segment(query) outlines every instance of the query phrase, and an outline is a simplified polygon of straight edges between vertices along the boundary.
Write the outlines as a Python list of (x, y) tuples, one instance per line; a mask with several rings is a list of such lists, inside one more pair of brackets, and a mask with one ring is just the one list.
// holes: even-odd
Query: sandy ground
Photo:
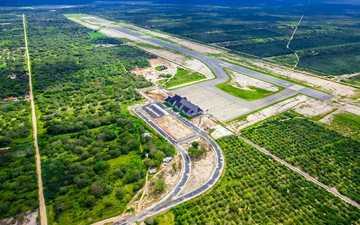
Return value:
[(286, 111), (302, 103), (309, 101), (309, 97), (308, 97), (301, 95), (296, 97), (283, 101), (271, 106), (259, 111), (249, 115), (244, 119), (237, 122), (235, 122), (227, 126), (227, 128), (231, 130), (236, 133), (237, 133), (241, 130), (255, 124), (268, 118), (274, 116), (278, 114)]
[(324, 102), (314, 99), (310, 98), (307, 101), (300, 104), (293, 108), (294, 111), (306, 117), (310, 118), (316, 116), (325, 115), (335, 110), (335, 106), (328, 102)]
[(301, 81), (307, 83), (308, 83), (316, 87), (321, 87), (321, 88), (334, 94), (335, 95), (346, 97), (351, 97), (357, 95), (357, 89), (341, 84), (328, 80), (322, 79), (318, 77), (313, 76), (306, 72), (302, 72), (294, 71), (274, 65), (272, 65), (258, 61), (254, 61), (253, 63), (257, 66), (261, 67), (269, 71), (270, 72), (282, 75), (288, 77), (292, 79)]
[(276, 86), (272, 84), (244, 75), (233, 71), (229, 71), (229, 75), (231, 76), (232, 80), (232, 85), (235, 87), (246, 90), (250, 90), (251, 85), (252, 86), (263, 89), (269, 91), (275, 92), (279, 91), (279, 88)]
[(358, 106), (353, 105), (349, 104), (344, 104), (346, 105), (342, 105), (342, 109), (347, 112), (355, 114), (360, 116), (360, 107)]
[(218, 139), (224, 137), (233, 135), (233, 133), (221, 125), (216, 125), (210, 128), (213, 129), (213, 133), (212, 131), (211, 135), (214, 139)]
[(220, 50), (209, 46), (203, 45), (202, 44), (187, 40), (176, 37), (166, 34), (154, 31), (147, 31), (148, 34), (157, 36), (163, 38), (167, 39), (170, 41), (177, 43), (177, 44), (192, 50), (205, 54), (219, 54), (223, 52), (223, 51)]
[(210, 115), (204, 114), (205, 115), (195, 117), (189, 120), (189, 122), (190, 122), (199, 128), (205, 131), (209, 131), (211, 128), (213, 126), (217, 124)]
[(177, 44), (192, 50), (205, 54), (218, 54), (223, 53), (223, 51), (210, 46), (208, 46), (192, 41), (176, 37), (169, 34), (164, 33), (152, 30), (149, 30), (138, 27), (130, 24), (125, 23), (123, 24), (119, 24), (124, 26), (138, 31), (146, 35), (159, 37), (162, 38), (167, 39), (168, 41), (177, 43)]
[(198, 72), (204, 75), (209, 79), (210, 79), (214, 78), (214, 74), (212, 72), (205, 64), (196, 59), (186, 57), (183, 55), (174, 53), (174, 52), (162, 49), (157, 49), (151, 48), (139, 47), (153, 54), (168, 60), (174, 63), (196, 72)]
[(327, 115), (318, 122), (320, 122), (326, 124), (330, 124), (333, 120), (335, 116), (335, 115), (345, 112), (342, 110), (337, 110)]
[[(152, 118), (149, 116), (150, 119), (162, 129), (173, 138), (176, 140), (180, 140), (189, 136), (194, 135), (194, 132), (187, 127), (177, 119), (173, 116), (169, 114), (169, 115), (162, 116), (161, 118)], [(143, 111), (144, 115), (145, 114), (147, 113)]]
[[(170, 163), (166, 163), (162, 164), (161, 168), (157, 174), (156, 174), (146, 183), (144, 189), (143, 198), (133, 202), (130, 207), (136, 208), (137, 210), (141, 210), (145, 209), (153, 204), (157, 202), (170, 193), (170, 192), (179, 181), (181, 177), (181, 168), (182, 160), (179, 154), (174, 157), (174, 158)], [(151, 194), (151, 189), (150, 184), (153, 179), (156, 179), (162, 175), (166, 185), (165, 191), (160, 195), (155, 195)], [(173, 169), (176, 168), (176, 170)]]
[(154, 90), (149, 90), (145, 91), (145, 94), (153, 100), (157, 102), (164, 102), (165, 98), (167, 98), (168, 94), (166, 92), (161, 89), (152, 89)]
[[(141, 75), (142, 76), (149, 81), (154, 83), (160, 79), (165, 79), (160, 77), (161, 75), (165, 75), (169, 74), (172, 75), (176, 74), (177, 70), (177, 66), (173, 63), (161, 58), (157, 58), (153, 59), (149, 59), (150, 67), (144, 68), (136, 68), (133, 70), (131, 72), (137, 75)], [(157, 71), (155, 68), (159, 66), (165, 66), (167, 69), (161, 71)]]
[(90, 29), (96, 30), (100, 29), (100, 26), (92, 24), (85, 22), (82, 21), (82, 20), (74, 18), (69, 18), (69, 20), (73, 21), (73, 22), (81, 24), (81, 25), (86, 27)]
[[(182, 192), (181, 191), (180, 195), (188, 193), (194, 190), (200, 186), (204, 183), (210, 178), (212, 174), (216, 164), (216, 160), (214, 151), (213, 151), (208, 143), (203, 139), (198, 139), (193, 141), (197, 141), (206, 148), (206, 155), (200, 159), (198, 160), (192, 160), (192, 164), (190, 176), (189, 180), (186, 186)], [(190, 147), (191, 143), (187, 143), (182, 145), (186, 150)]]
[(360, 76), (360, 73), (355, 73), (351, 74), (345, 74), (338, 76), (337, 76), (331, 79), (338, 82), (340, 82), (342, 80), (349, 79), (356, 76)]
[(331, 113), (320, 120), (321, 123), (330, 124), (333, 120), (335, 116), (335, 115), (346, 112), (354, 114), (360, 116), (360, 107), (349, 104), (343, 104), (339, 106), (339, 109)]
[(38, 215), (38, 210), (34, 210), (36, 211), (29, 211), (25, 213), (20, 214), (15, 217), (8, 218), (2, 219), (0, 220), (0, 224), (3, 225), (37, 225), (37, 223), (36, 219)]

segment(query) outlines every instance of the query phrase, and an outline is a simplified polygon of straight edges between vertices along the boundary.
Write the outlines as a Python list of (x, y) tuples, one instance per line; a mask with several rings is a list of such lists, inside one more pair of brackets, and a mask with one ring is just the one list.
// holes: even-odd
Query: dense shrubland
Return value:
[[(31, 210), (36, 209), (38, 205), (34, 150), (31, 135), (30, 106), (29, 102), (23, 98), (28, 92), (27, 78), (25, 69), (24, 44), (21, 15), (12, 14), (7, 10), (0, 10), (0, 197), (1, 201), (0, 206), (0, 218), (9, 217)], [(6, 101), (2, 100), (8, 97), (17, 97)], [(11, 77), (8, 75), (16, 75)]]
[[(128, 106), (142, 100), (136, 89), (146, 87), (151, 84), (145, 80), (128, 72), (135, 67), (144, 67), (149, 65), (147, 60), (153, 56), (133, 47), (122, 45), (121, 41), (107, 38), (72, 22), (56, 12), (38, 12), (28, 16), (30, 51), (33, 69), (36, 101), (38, 108), (40, 131), (39, 141), (42, 158), (43, 179), (49, 219), (49, 223), (68, 224), (86, 224), (122, 213), (133, 196), (143, 185), (149, 163), (155, 167), (159, 166), (165, 156), (175, 155), (175, 149), (152, 131), (140, 120), (130, 114)], [(143, 160), (148, 154), (147, 165)]]

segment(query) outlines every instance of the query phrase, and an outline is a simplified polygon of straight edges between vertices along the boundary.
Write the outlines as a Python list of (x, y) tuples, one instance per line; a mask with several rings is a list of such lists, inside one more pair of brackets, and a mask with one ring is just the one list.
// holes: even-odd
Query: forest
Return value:
[[(138, 88), (147, 87), (151, 84), (139, 76), (135, 76), (129, 72), (135, 67), (148, 67), (148, 59), (155, 57), (134, 47), (125, 45), (119, 40), (111, 39), (89, 30), (66, 19), (60, 12), (44, 10), (27, 11), (29, 46), (33, 75), (35, 101), (37, 108), (39, 143), (42, 162), (42, 172), (49, 224), (86, 224), (120, 214), (126, 209), (126, 205), (143, 185), (148, 165), (159, 166), (165, 156), (172, 156), (176, 153), (174, 147), (161, 138), (139, 119), (133, 116), (127, 108), (142, 99), (137, 92)], [(9, 167), (1, 171), (2, 187), (15, 188), (12, 173), (35, 173), (34, 164), (18, 165), (34, 159), (31, 147), (21, 145), (17, 151), (11, 151), (8, 158), (14, 161), (2, 161), (1, 166)], [(34, 188), (35, 194), (24, 197), (20, 191), (3, 198), (18, 204), (18, 208), (2, 204), (2, 216), (11, 216), (26, 209), (37, 207), (30, 201), (25, 204), (15, 200), (19, 197), (23, 200), (36, 196), (36, 185), (29, 182), (29, 177), (23, 177), (16, 182), (28, 182), (23, 188), (28, 193)], [(20, 104), (28, 106), (26, 101), (18, 101), (1, 108), (9, 112), (8, 117), (20, 115), (30, 120), (29, 109)], [(11, 140), (24, 139), (31, 133), (21, 129), (29, 126), (29, 121), (24, 120), (20, 125), (8, 124), (1, 121), (1, 126), (17, 130), (18, 138), (11, 136)], [(151, 164), (144, 164), (145, 155), (148, 155)], [(18, 169), (11, 173), (7, 170), (19, 165)], [(22, 155), (16, 153), (23, 150)], [(17, 193), (21, 196), (14, 196)]]
[[(244, 56), (265, 59), (292, 68), (295, 62), (294, 51), (298, 53), (300, 60), (298, 67), (304, 70), (311, 71), (321, 76), (333, 76), (356, 73), (360, 71), (359, 43), (360, 39), (358, 17), (356, 12), (360, 9), (360, 5), (346, 4), (332, 4), (326, 1), (316, 2), (312, 0), (307, 11), (307, 1), (294, 2), (284, 1), (266, 1), (261, 4), (257, 1), (236, 1), (237, 7), (218, 7), (214, 5), (194, 5), (190, 7), (185, 4), (158, 4), (140, 3), (131, 5), (116, 3), (107, 5), (99, 3), (98, 7), (91, 9), (83, 9), (89, 14), (94, 14), (117, 21), (122, 20), (146, 28), (158, 30), (196, 41), (225, 48), (234, 53)], [(300, 18), (304, 13), (306, 14), (296, 33), (294, 38), (290, 45), (293, 50), (287, 48), (288, 41)]]
[(156, 218), (156, 222), (160, 224), (227, 224), (297, 224), (301, 225), (314, 224), (324, 224), (342, 225), (357, 224), (360, 218), (360, 211), (354, 207), (345, 203), (325, 190), (308, 181), (296, 173), (279, 164), (235, 136), (229, 136), (218, 140), (226, 159), (226, 169), (222, 178), (214, 189), (200, 197), (185, 203)]
[[(32, 210), (36, 209), (38, 205), (37, 184), (36, 179), (34, 149), (31, 136), (30, 105), (28, 101), (24, 97), (28, 93), (27, 78), (25, 69), (24, 46), (24, 42), (21, 16), (15, 16), (8, 11), (0, 11), (0, 113), (0, 197), (1, 201), (0, 208), (0, 219), (9, 217)], [(10, 78), (10, 74), (16, 75)], [(7, 97), (7, 101), (2, 100)]]
[(8, 97), (24, 97), (28, 92), (27, 83), (28, 81), (26, 73), (24, 69), (24, 45), (23, 28), (21, 15), (11, 15), (9, 11), (0, 9), (0, 78), (0, 98), (1, 100)]
[(317, 178), (322, 182), (332, 187), (336, 187), (339, 192), (349, 197), (358, 202), (360, 201), (360, 192), (359, 188), (360, 175), (358, 165), (360, 161), (360, 145), (359, 141), (342, 135), (328, 128), (307, 119), (293, 112), (287, 112), (269, 119), (242, 131), (242, 135), (259, 145), (264, 147), (275, 155), (300, 168), (311, 175)]

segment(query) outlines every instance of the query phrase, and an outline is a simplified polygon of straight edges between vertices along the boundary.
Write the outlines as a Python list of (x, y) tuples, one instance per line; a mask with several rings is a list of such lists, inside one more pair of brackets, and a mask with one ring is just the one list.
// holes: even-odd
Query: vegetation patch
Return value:
[(169, 88), (188, 83), (202, 80), (206, 78), (206, 76), (201, 74), (197, 72), (190, 71), (182, 68), (178, 68), (177, 71), (177, 73), (173, 76), (165, 80), (161, 80), (160, 84), (165, 86), (165, 87)]
[(271, 95), (275, 93), (274, 92), (259, 88), (253, 86), (249, 86), (248, 89), (242, 89), (238, 87), (236, 87), (232, 84), (230, 82), (227, 82), (216, 85), (216, 87), (217, 87), (223, 91), (232, 95), (236, 97), (241, 98), (246, 100), (251, 101), (263, 98)]
[(294, 165), (299, 167), (322, 182), (332, 187), (336, 187), (339, 192), (359, 202), (360, 200), (360, 195), (358, 182), (360, 178), (358, 171), (358, 163), (360, 159), (359, 148), (359, 141), (343, 136), (323, 126), (292, 112), (287, 112), (253, 126), (242, 131), (242, 135), (254, 142), (264, 147), (277, 156)]
[[(14, 14), (11, 9), (1, 11), (0, 21), (10, 25), (0, 25), (0, 34), (1, 38), (0, 43), (0, 197), (1, 201), (0, 206), (0, 219), (14, 216), (38, 208), (38, 200), (37, 185), (34, 149), (31, 132), (32, 129), (30, 117), (30, 103), (24, 98), (28, 91), (28, 82), (25, 69), (24, 48), (23, 50), (24, 43), (23, 30), (21, 17)], [(2, 101), (4, 97), (8, 101)]]
[(145, 80), (128, 72), (137, 67), (143, 68), (149, 65), (148, 60), (154, 56), (136, 48), (123, 45), (116, 45), (109, 48), (100, 47), (99, 44), (113, 44), (112, 39), (106, 38), (64, 18), (60, 13), (48, 12), (36, 12), (28, 16), (30, 51), (32, 58), (36, 101), (38, 108), (39, 128), (42, 132), (39, 138), (39, 145), (42, 157), (42, 171), (49, 224), (89, 224), (124, 212), (127, 204), (143, 186), (147, 168), (144, 162), (146, 154), (153, 167), (158, 167), (165, 156), (173, 156), (175, 152), (174, 148), (128, 111), (128, 106), (142, 100), (136, 90), (151, 85)]
[(335, 115), (330, 125), (332, 129), (333, 129), (347, 136), (353, 137), (355, 139), (360, 140), (360, 116), (350, 113), (341, 113)]
[(298, 174), (275, 162), (270, 158), (234, 136), (220, 138), (218, 141), (225, 155), (227, 165), (225, 170), (225, 174), (215, 187), (210, 192), (183, 204), (158, 217), (159, 221), (168, 217), (171, 225), (173, 220), (171, 216), (175, 215), (175, 224), (297, 224), (356, 224), (360, 217), (360, 211), (354, 207), (345, 203), (325, 190), (308, 181)]

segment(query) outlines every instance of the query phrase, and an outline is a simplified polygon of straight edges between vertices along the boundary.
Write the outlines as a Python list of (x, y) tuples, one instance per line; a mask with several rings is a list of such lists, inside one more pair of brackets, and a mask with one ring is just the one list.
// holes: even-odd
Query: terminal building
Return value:
[(188, 101), (186, 97), (180, 97), (182, 96), (175, 94), (177, 95), (167, 97), (165, 100), (165, 102), (188, 117), (191, 118), (200, 115), (204, 113), (204, 111), (196, 105), (195, 105), (189, 101)]

